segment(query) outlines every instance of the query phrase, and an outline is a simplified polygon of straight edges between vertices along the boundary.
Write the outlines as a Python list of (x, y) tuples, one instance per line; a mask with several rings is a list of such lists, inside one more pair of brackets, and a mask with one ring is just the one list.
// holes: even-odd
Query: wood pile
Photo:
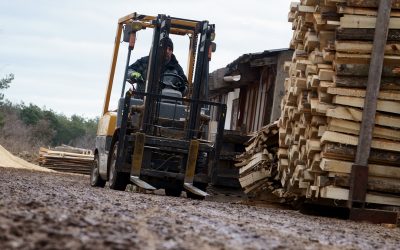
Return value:
[[(89, 175), (91, 170), (92, 165), (94, 160), (94, 156), (90, 150), (85, 150), (76, 148), (66, 147), (59, 147), (58, 149), (54, 149), (40, 148), (39, 153), (39, 165), (47, 168), (62, 172), (65, 172)], [(73, 152), (82, 152), (80, 153), (71, 153)]]
[[(279, 122), (278, 176), (286, 193), (314, 199), (321, 198), (347, 200), (349, 192), (349, 178), (357, 147), (373, 43), (374, 31), (379, 0), (301, 0), (301, 3), (292, 3), (289, 18), (294, 31), (291, 46), (295, 51), (292, 61), (285, 64), (290, 76), (285, 81), (285, 95), (282, 101), (282, 112)], [(381, 88), (378, 98), (376, 124), (373, 133), (372, 148), (369, 164), (368, 192), (366, 200), (369, 203), (400, 206), (400, 69), (400, 0), (394, 0), (391, 14), (390, 29), (385, 54)]]
[(277, 122), (266, 126), (253, 135), (251, 139), (246, 144), (245, 152), (236, 157), (238, 162), (234, 165), (239, 169), (239, 181), (246, 194), (259, 192), (263, 188), (271, 185), (271, 179), (276, 175), (277, 163), (278, 140), (279, 139)]

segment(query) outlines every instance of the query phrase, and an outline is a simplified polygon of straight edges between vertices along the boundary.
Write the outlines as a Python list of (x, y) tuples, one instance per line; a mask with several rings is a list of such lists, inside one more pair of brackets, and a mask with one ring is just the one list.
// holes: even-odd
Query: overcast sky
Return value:
[[(15, 73), (15, 79), (5, 94), (7, 99), (15, 103), (31, 103), (68, 115), (76, 114), (91, 118), (100, 116), (103, 105), (117, 22), (118, 18), (134, 12), (149, 15), (165, 14), (176, 17), (199, 20), (207, 20), (216, 25), (216, 36), (217, 50), (210, 65), (211, 71), (225, 66), (243, 54), (259, 52), (270, 49), (287, 48), (292, 34), (291, 24), (286, 21), (291, 0), (200, 0), (150, 0), (144, 1), (122, 0), (69, 0), (65, 1), (45, 0), (0, 0), (0, 79), (9, 73)], [(148, 55), (151, 39), (151, 30), (138, 33), (138, 41), (131, 60)], [(184, 37), (172, 37), (175, 44), (175, 53), (182, 66), (186, 70), (188, 39)], [(121, 55), (118, 65), (116, 83), (113, 90), (115, 99), (120, 93), (121, 79), (126, 58)], [(126, 48), (122, 47), (122, 55), (126, 54)]]

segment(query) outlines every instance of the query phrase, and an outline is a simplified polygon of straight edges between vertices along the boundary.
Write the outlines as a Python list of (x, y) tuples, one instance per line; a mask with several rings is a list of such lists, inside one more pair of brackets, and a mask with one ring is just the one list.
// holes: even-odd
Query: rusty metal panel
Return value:
[(378, 224), (394, 224), (396, 225), (398, 220), (398, 216), (399, 216), (397, 212), (388, 211), (380, 210), (366, 209), (352, 208), (350, 211), (349, 219), (355, 221), (364, 221), (373, 223)]
[[(363, 166), (354, 164), (352, 168), (350, 179), (350, 190), (352, 190), (353, 191), (349, 193), (349, 202), (365, 203), (367, 188), (368, 180), (368, 167)], [(351, 208), (353, 204), (349, 204)]]

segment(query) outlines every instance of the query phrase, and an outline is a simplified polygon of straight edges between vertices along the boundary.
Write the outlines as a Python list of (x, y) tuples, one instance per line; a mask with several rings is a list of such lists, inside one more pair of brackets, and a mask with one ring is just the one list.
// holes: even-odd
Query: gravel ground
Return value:
[(182, 198), (173, 198), (160, 195), (113, 191), (109, 189), (92, 188), (88, 185), (90, 179), (86, 176), (6, 168), (0, 168), (0, 249), (216, 249), (400, 249), (400, 228), (389, 229), (383, 226), (301, 214), (297, 211), (266, 207), (255, 207), (230, 203), (223, 203), (208, 201), (199, 201)]

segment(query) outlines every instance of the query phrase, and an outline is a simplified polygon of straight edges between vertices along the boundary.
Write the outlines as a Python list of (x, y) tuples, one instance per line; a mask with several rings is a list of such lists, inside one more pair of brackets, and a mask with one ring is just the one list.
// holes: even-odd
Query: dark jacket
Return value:
[[(162, 70), (161, 73), (162, 74), (165, 72), (174, 73), (178, 75), (183, 78), (185, 82), (183, 83), (185, 84), (184, 88), (186, 91), (187, 87), (187, 82), (188, 82), (187, 78), (184, 73), (182, 68), (179, 64), (174, 54), (172, 54), (171, 59), (168, 64), (165, 65)], [(144, 80), (145, 81), (146, 81), (147, 73), (147, 69), (149, 60), (149, 56), (147, 56), (139, 59), (134, 63), (129, 66), (128, 71), (128, 76), (130, 76), (131, 75), (133, 71), (139, 72), (142, 76)], [(145, 90), (145, 84), (138, 84), (136, 89), (140, 92), (144, 92)], [(180, 91), (184, 94), (185, 91)]]

